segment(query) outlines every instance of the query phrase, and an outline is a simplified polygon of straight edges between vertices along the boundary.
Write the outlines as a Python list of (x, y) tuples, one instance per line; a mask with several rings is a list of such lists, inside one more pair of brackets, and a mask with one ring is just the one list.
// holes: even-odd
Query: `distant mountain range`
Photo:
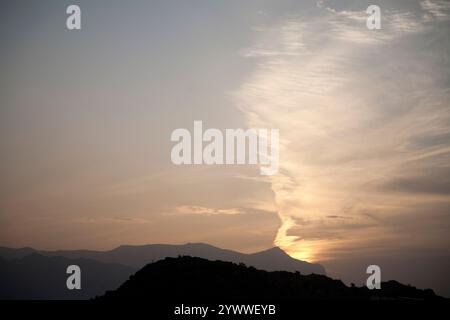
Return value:
[(9, 260), (15, 258), (21, 258), (31, 253), (35, 253), (45, 256), (58, 256), (73, 259), (89, 259), (110, 264), (110, 263), (119, 264), (136, 268), (141, 268), (147, 264), (167, 257), (188, 256), (193, 256), (203, 258), (210, 260), (219, 260), (245, 264), (260, 269), (270, 271), (298, 271), (304, 274), (326, 274), (324, 267), (318, 264), (314, 264), (292, 258), (282, 250), (276, 247), (271, 249), (252, 254), (246, 254), (230, 250), (223, 249), (206, 244), (200, 243), (189, 243), (182, 245), (153, 244), (138, 246), (121, 246), (109, 251), (76, 250), (70, 251), (47, 251), (37, 250), (30, 248), (24, 248), (16, 249), (0, 247), (0, 257)]
[[(23, 299), (28, 300), (33, 299), (71, 299), (75, 300), (82, 299), (88, 299), (103, 294), (108, 290), (116, 289), (131, 276), (130, 275), (137, 271), (137, 268), (116, 264), (106, 264), (93, 260), (80, 258), (74, 259), (70, 259), (62, 257), (51, 257), (45, 256), (35, 253), (31, 253), (23, 257), (7, 260), (0, 257), (0, 299)], [(67, 277), (66, 270), (68, 266), (73, 264), (78, 265), (81, 269), (81, 290), (68, 290), (66, 286)]]
[(115, 291), (110, 291), (97, 299), (103, 301), (119, 300), (144, 301), (152, 303), (171, 301), (173, 303), (203, 302), (202, 303), (263, 301), (272, 303), (283, 302), (330, 300), (336, 301), (347, 300), (355, 301), (384, 300), (424, 301), (425, 300), (446, 300), (435, 295), (431, 289), (422, 290), (393, 281), (383, 282), (380, 290), (370, 290), (365, 287), (348, 287), (339, 280), (334, 280), (324, 275), (304, 275), (297, 273), (279, 271), (269, 272), (260, 270), (240, 264), (220, 261), (212, 261), (200, 258), (184, 256), (176, 258), (167, 258), (145, 266)]
[[(169, 257), (188, 256), (204, 258), (210, 260), (217, 260), (240, 263), (260, 269), (270, 271), (286, 271), (299, 272), (303, 274), (325, 274), (325, 270), (321, 265), (309, 263), (292, 258), (279, 248), (275, 248), (252, 254), (245, 254), (200, 243), (190, 243), (182, 245), (175, 245), (157, 244), (138, 246), (121, 246), (115, 249), (108, 251), (76, 250), (72, 251), (45, 251), (28, 248), (19, 248), (19, 249), (0, 247), (0, 299), (86, 299), (101, 295), (108, 290), (114, 290), (134, 273), (147, 264)], [(67, 290), (66, 285), (66, 267), (73, 264), (80, 266), (82, 273), (82, 290)]]
[[(211, 301), (215, 299), (240, 300), (244, 301), (248, 298), (269, 301), (324, 300), (368, 300), (372, 299), (423, 300), (439, 299), (431, 289), (421, 290), (392, 281), (384, 282), (381, 290), (369, 290), (365, 287), (347, 287), (343, 282), (326, 277), (323, 266), (294, 259), (278, 248), (274, 248), (253, 254), (245, 254), (200, 243), (190, 243), (183, 245), (167, 245), (159, 244), (139, 246), (122, 246), (110, 251), (93, 251), (87, 250), (65, 251), (42, 251), (29, 248), (16, 249), (0, 247), (0, 299), (88, 299), (97, 297), (101, 300), (119, 298), (131, 298), (174, 301)], [(81, 290), (67, 290), (66, 285), (67, 276), (66, 271), (68, 266), (75, 264), (81, 268)]]

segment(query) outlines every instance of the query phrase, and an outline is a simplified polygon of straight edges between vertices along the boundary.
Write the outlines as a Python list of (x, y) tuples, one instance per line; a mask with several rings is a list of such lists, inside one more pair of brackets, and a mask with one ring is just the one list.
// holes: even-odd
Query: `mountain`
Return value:
[[(382, 299), (411, 300), (432, 300), (439, 299), (431, 289), (420, 290), (410, 286), (406, 286), (394, 281), (383, 282), (381, 290), (369, 290), (364, 287), (348, 287), (339, 280), (334, 280), (324, 275), (314, 274), (305, 275), (298, 272), (276, 271), (271, 272), (249, 267), (242, 263), (237, 264), (220, 260), (213, 261), (197, 257), (183, 256), (175, 258), (170, 257), (148, 264), (136, 273), (136, 268), (117, 264), (105, 263), (94, 260), (82, 258), (73, 259), (57, 256), (44, 256), (33, 252), (18, 258), (17, 253), (9, 255), (9, 259), (0, 258), (0, 300), (7, 299), (88, 299), (97, 297), (101, 300), (108, 300), (118, 298), (135, 298), (139, 300), (184, 302), (193, 301), (254, 301), (259, 300), (275, 302), (280, 301), (315, 300), (359, 300)], [(81, 267), (81, 290), (67, 290), (66, 281), (69, 276), (66, 272), (67, 267), (73, 264)], [(269, 250), (252, 256), (255, 260), (271, 258), (284, 257), (278, 248)]]
[(245, 264), (260, 269), (270, 271), (298, 271), (303, 274), (326, 274), (324, 267), (318, 264), (314, 264), (292, 258), (283, 251), (277, 247), (264, 251), (252, 254), (246, 254), (219, 248), (207, 244), (199, 243), (189, 243), (182, 245), (154, 244), (138, 246), (121, 246), (115, 249), (108, 251), (76, 250), (72, 251), (40, 251), (29, 248), (15, 249), (0, 247), (0, 257), (7, 259), (22, 257), (32, 252), (47, 256), (60, 256), (73, 259), (77, 259), (81, 258), (94, 260), (106, 263), (112, 263), (119, 264), (136, 268), (141, 268), (148, 263), (169, 257), (187, 256), (191, 256), (203, 258), (210, 260), (219, 260)]
[[(70, 259), (62, 257), (51, 257), (40, 255), (36, 253), (31, 253), (19, 258), (15, 257), (8, 260), (0, 258), (0, 300), (11, 299), (88, 299), (103, 294), (108, 290), (112, 290), (117, 288), (137, 270), (132, 267), (115, 264), (107, 264), (93, 260), (85, 259)], [(68, 265), (78, 265), (81, 269), (81, 290), (68, 290), (66, 286), (66, 281), (69, 276), (66, 272)]]
[(437, 300), (444, 299), (435, 295), (431, 289), (422, 290), (393, 281), (381, 283), (381, 290), (370, 290), (365, 287), (348, 287), (339, 280), (334, 280), (324, 275), (303, 275), (299, 273), (280, 271), (269, 272), (239, 264), (221, 261), (212, 261), (200, 258), (184, 256), (176, 258), (167, 258), (145, 266), (116, 290), (108, 292), (97, 300), (130, 299), (134, 301), (147, 301), (151, 303), (169, 301), (174, 303), (181, 302), (217, 302), (232, 301), (236, 302), (263, 301), (278, 302), (308, 300), (358, 300), (367, 301), (375, 299), (392, 300)]

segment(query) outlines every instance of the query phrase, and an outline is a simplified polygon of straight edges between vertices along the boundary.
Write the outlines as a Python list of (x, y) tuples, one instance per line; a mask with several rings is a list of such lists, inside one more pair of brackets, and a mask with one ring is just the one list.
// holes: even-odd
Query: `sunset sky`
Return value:
[[(384, 276), (450, 295), (450, 191), (450, 2), (442, 0), (366, 1), (253, 0), (245, 1), (17, 1), (2, 2), (0, 38), (2, 44), (0, 64), (0, 246), (46, 249), (110, 249), (123, 244), (203, 242), (243, 252), (253, 252), (277, 245), (295, 258), (322, 263), (330, 275), (349, 281), (363, 281), (368, 264), (380, 265)], [(201, 120), (207, 128), (276, 128), (280, 130), (280, 171), (274, 176), (261, 176), (257, 165), (225, 166), (175, 166), (171, 161), (171, 132), (178, 128), (193, 129), (193, 120)], [(82, 8), (82, 30), (66, 30), (66, 6), (76, 3)], [(366, 26), (368, 4), (380, 5), (382, 16), (382, 30), (369, 30)]]

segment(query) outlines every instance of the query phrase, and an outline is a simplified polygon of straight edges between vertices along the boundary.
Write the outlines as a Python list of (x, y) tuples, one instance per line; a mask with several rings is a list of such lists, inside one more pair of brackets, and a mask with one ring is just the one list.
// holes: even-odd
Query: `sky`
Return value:
[[(237, 1), (21, 1), (2, 1), (0, 37), (2, 44), (0, 64), (0, 245), (14, 247), (28, 246), (40, 249), (111, 249), (122, 244), (203, 242), (243, 252), (253, 252), (277, 245), (295, 258), (324, 264), (328, 274), (347, 281), (363, 283), (367, 265), (380, 264), (383, 279), (391, 278), (450, 296), (450, 166), (450, 2), (437, 0), (361, 1), (344, 0), (328, 1), (261, 0)], [(257, 165), (223, 166), (190, 165), (176, 166), (170, 161), (172, 131), (178, 128), (193, 129), (193, 120), (201, 120), (207, 128), (275, 128), (280, 130), (280, 170), (275, 176), (261, 176)], [(82, 13), (82, 30), (66, 30), (66, 7), (78, 3)], [(382, 30), (368, 30), (366, 9), (371, 3), (381, 7)]]

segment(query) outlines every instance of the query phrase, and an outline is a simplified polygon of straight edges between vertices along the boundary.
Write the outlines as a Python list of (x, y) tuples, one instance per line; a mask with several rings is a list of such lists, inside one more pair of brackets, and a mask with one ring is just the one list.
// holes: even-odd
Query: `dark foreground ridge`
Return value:
[(254, 300), (275, 302), (307, 300), (357, 300), (361, 301), (380, 300), (421, 300), (429, 301), (445, 299), (438, 296), (430, 289), (422, 290), (393, 281), (383, 282), (380, 290), (370, 290), (365, 287), (347, 287), (341, 280), (334, 280), (326, 276), (313, 274), (303, 275), (298, 272), (275, 271), (271, 272), (260, 270), (240, 264), (221, 261), (211, 261), (201, 258), (184, 256), (176, 258), (168, 258), (147, 265), (130, 278), (115, 291), (108, 291), (104, 296), (98, 297), (96, 301), (109, 301), (119, 299), (145, 300), (153, 303), (157, 301), (200, 301), (204, 302), (225, 301), (243, 301)]

